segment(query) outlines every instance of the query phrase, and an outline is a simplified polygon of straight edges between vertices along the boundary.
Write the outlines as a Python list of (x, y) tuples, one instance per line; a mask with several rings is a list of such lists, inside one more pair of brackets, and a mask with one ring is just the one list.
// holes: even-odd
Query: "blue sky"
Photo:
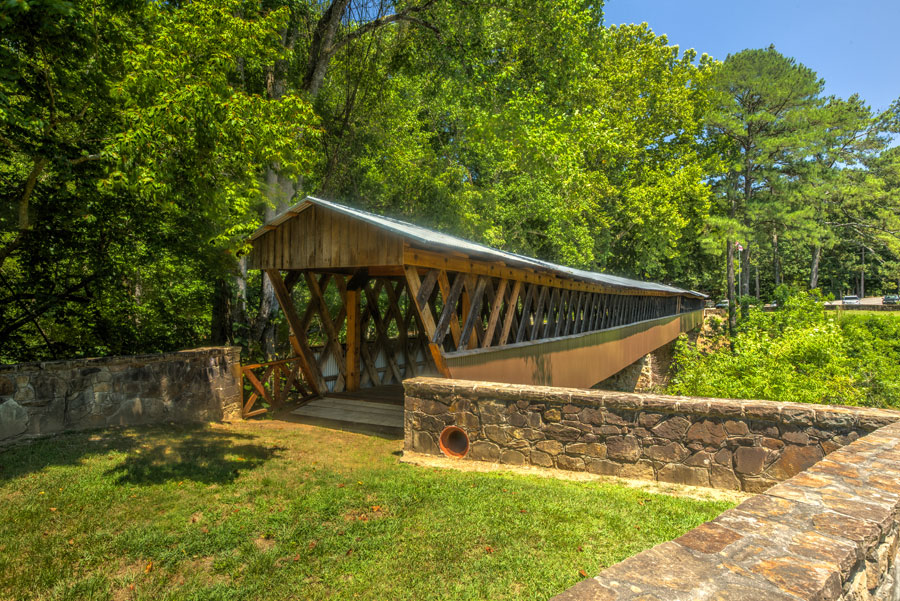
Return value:
[(761, 48), (773, 43), (782, 54), (793, 57), (818, 73), (826, 82), (825, 92), (845, 98), (856, 92), (876, 110), (886, 109), (900, 94), (900, 51), (897, 43), (900, 36), (900, 0), (693, 0), (688, 2), (673, 0), (607, 0), (604, 9), (606, 25), (647, 22), (656, 34), (667, 34), (670, 44), (678, 44), (682, 50), (693, 48), (723, 61), (728, 54), (747, 48)]

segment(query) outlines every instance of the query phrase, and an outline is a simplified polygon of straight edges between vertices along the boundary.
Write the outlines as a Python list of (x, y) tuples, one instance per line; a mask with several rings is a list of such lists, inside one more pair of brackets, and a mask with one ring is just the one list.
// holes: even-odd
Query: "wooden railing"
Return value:
[[(307, 401), (317, 396), (303, 377), (301, 369), (302, 357), (293, 357), (281, 360), (241, 366), (243, 377), (250, 385), (251, 393), (244, 403), (242, 409), (242, 418), (248, 418), (265, 413), (271, 409), (277, 409), (290, 401)], [(269, 406), (253, 409), (254, 405), (260, 400), (265, 401)], [(297, 396), (292, 395), (292, 391), (296, 391)]]

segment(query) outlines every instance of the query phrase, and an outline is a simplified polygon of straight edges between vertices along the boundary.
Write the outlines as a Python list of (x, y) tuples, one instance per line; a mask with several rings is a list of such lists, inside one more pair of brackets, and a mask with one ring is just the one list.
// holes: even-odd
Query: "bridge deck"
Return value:
[(297, 417), (301, 422), (353, 430), (374, 430), (383, 433), (397, 435), (402, 434), (403, 426), (403, 388), (399, 385), (364, 389), (353, 392), (329, 393), (325, 396), (311, 401), (291, 411), (291, 415)]

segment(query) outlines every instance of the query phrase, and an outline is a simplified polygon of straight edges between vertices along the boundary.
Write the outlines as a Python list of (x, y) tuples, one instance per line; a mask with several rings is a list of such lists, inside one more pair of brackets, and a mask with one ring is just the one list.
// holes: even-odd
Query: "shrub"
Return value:
[(742, 322), (730, 344), (691, 343), (683, 336), (676, 345), (675, 372), (668, 391), (676, 394), (834, 404), (900, 407), (900, 320), (892, 315), (852, 315), (840, 317), (824, 310), (821, 295), (815, 292), (784, 294), (781, 310), (767, 313), (751, 306), (747, 319)]

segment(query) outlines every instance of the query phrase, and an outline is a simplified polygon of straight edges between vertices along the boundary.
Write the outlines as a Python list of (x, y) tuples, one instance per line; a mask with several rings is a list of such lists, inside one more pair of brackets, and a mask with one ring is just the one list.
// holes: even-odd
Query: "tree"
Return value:
[[(785, 222), (791, 220), (790, 207), (778, 199), (783, 187), (791, 182), (790, 167), (808, 156), (820, 131), (823, 81), (810, 69), (782, 55), (772, 46), (766, 49), (752, 49), (729, 55), (711, 81), (714, 97), (708, 120), (709, 134), (721, 140), (728, 172), (716, 182), (720, 196), (725, 199), (726, 218), (732, 222), (726, 240), (727, 295), (730, 301), (729, 324), (734, 329), (736, 319), (734, 253), (736, 236), (764, 232), (772, 242), (775, 284), (780, 283), (778, 241)], [(743, 271), (746, 275), (745, 293), (749, 288), (749, 259), (753, 246), (748, 236), (745, 241), (747, 262)]]
[(674, 46), (645, 26), (603, 27), (600, 6), (573, 0), (477, 2), (454, 0), (378, 3), (365, 0), (155, 3), (42, 2), (2, 12), (0, 140), (11, 159), (0, 166), (0, 193), (8, 202), (0, 213), (0, 325), (0, 355), (18, 360), (66, 354), (101, 354), (163, 350), (208, 341), (241, 343), (255, 358), (276, 354), (277, 306), (265, 279), (247, 271), (241, 256), (246, 235), (301, 194), (319, 194), (509, 249), (567, 264), (694, 286), (713, 286), (720, 270), (709, 268), (715, 258), (694, 238), (707, 228), (710, 200), (709, 173), (717, 170), (716, 144), (701, 144), (714, 62)]
[[(91, 287), (104, 276), (93, 268), (102, 260), (112, 238), (123, 238), (115, 200), (99, 192), (94, 185), (102, 172), (103, 146), (119, 115), (107, 82), (123, 73), (122, 51), (135, 40), (133, 32), (142, 30), (142, 11), (123, 3), (96, 3), (93, 18), (68, 2), (28, 3), (5, 6), (0, 17), (0, 145), (5, 160), (0, 163), (0, 196), (0, 295), (0, 340), (17, 349), (14, 355), (56, 356), (65, 350), (66, 344), (54, 344), (55, 337), (45, 316), (67, 304), (85, 305)], [(32, 329), (38, 349), (31, 351), (32, 342), (20, 336), (23, 329)], [(100, 216), (111, 217), (100, 223), (91, 223)], [(66, 247), (78, 245), (77, 252)]]
[(310, 166), (311, 154), (299, 141), (315, 139), (315, 121), (309, 103), (293, 95), (274, 101), (239, 90), (240, 77), (258, 75), (281, 51), (276, 33), (287, 12), (239, 12), (237, 4), (192, 3), (183, 7), (137, 4), (131, 7), (117, 3), (42, 5), (6, 14), (0, 55), (7, 77), (0, 82), (0, 139), (11, 160), (0, 167), (3, 176), (0, 192), (16, 210), (0, 213), (0, 313), (0, 356), (21, 359), (70, 354), (102, 354), (170, 349), (207, 339), (214, 280), (228, 273), (246, 234), (258, 224), (258, 207), (264, 203), (258, 184), (261, 163), (275, 161), (299, 174)]

